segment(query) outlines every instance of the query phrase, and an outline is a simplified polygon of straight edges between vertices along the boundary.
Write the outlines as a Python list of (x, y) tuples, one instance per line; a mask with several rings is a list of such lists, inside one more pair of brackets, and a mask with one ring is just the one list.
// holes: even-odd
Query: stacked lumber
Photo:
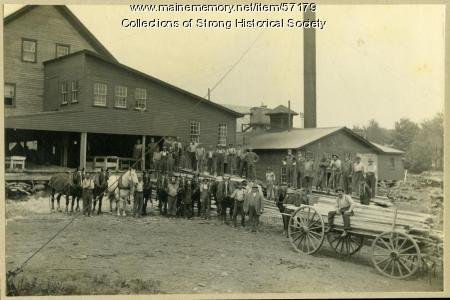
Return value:
[[(433, 225), (433, 217), (428, 214), (397, 210), (390, 208), (385, 208), (375, 205), (363, 205), (358, 203), (354, 203), (354, 216), (351, 217), (351, 228), (359, 230), (369, 233), (380, 233), (386, 231), (390, 231), (394, 229), (397, 231), (420, 235), (428, 235), (430, 232)], [(328, 221), (328, 212), (335, 210), (335, 197), (320, 196), (311, 201), (311, 204), (322, 217), (326, 224)], [(338, 226), (343, 226), (343, 222), (341, 216), (335, 216), (335, 224)], [(292, 210), (296, 208), (291, 205), (286, 207)], [(395, 227), (393, 227), (394, 223), (395, 219)]]
[(31, 195), (33, 191), (33, 189), (31, 185), (24, 182), (6, 182), (6, 187), (5, 185), (7, 197), (12, 199), (19, 198), (19, 197)]

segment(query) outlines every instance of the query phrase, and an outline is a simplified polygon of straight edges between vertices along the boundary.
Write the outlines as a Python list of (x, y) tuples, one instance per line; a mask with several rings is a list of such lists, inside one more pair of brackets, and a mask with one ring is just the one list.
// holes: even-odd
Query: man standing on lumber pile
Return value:
[(308, 155), (306, 162), (304, 162), (304, 187), (308, 195), (312, 194), (312, 186), (314, 175), (314, 162), (312, 159), (311, 155)]
[(274, 186), (276, 178), (275, 174), (271, 168), (269, 166), (266, 171), (266, 177), (267, 195), (267, 199), (271, 200), (275, 198)]
[(323, 190), (326, 186), (327, 168), (329, 164), (327, 157), (326, 157), (324, 153), (320, 161), (319, 162), (319, 171), (318, 178), (316, 186), (318, 190)]
[(333, 154), (332, 156), (332, 160), (330, 164), (331, 174), (329, 185), (331, 189), (336, 190), (336, 189), (340, 184), (341, 175), (342, 169), (342, 165), (338, 155), (337, 154)]
[(361, 194), (361, 185), (364, 179), (363, 177), (364, 173), (364, 166), (362, 162), (361, 163), (361, 158), (360, 156), (356, 156), (356, 161), (353, 165), (352, 183), (353, 191), (354, 194), (359, 197)]
[(354, 216), (353, 207), (353, 203), (351, 195), (344, 194), (344, 191), (342, 187), (339, 187), (335, 190), (338, 194), (336, 201), (335, 211), (328, 211), (328, 227), (326, 231), (327, 233), (334, 228), (334, 219), (335, 215), (342, 215), (343, 220), (344, 224), (344, 230), (342, 234), (342, 238), (343, 237), (347, 236), (347, 231), (350, 230), (350, 216)]
[(369, 158), (368, 164), (366, 172), (366, 181), (368, 184), (371, 190), (371, 198), (374, 198), (375, 196), (376, 178), (377, 168), (372, 158)]
[(294, 155), (292, 154), (292, 150), (288, 148), (287, 155), (285, 158), (286, 166), (286, 170), (287, 182), (290, 187), (293, 187), (294, 185), (294, 176), (295, 166), (296, 164)]
[(295, 185), (296, 188), (300, 188), (304, 187), (304, 178), (305, 168), (304, 163), (305, 165), (305, 159), (300, 151), (298, 151), (297, 154), (296, 166), (295, 170), (296, 176), (295, 175), (296, 180)]
[(346, 155), (346, 156), (343, 163), (342, 164), (342, 181), (343, 185), (344, 193), (347, 194), (351, 195), (352, 191), (351, 186), (351, 182), (353, 170), (353, 164), (351, 160), (349, 155)]
[(259, 157), (255, 152), (254, 153), (250, 147), (246, 155), (247, 168), (248, 172), (248, 177), (252, 180), (256, 180), (256, 163), (258, 162), (259, 158)]

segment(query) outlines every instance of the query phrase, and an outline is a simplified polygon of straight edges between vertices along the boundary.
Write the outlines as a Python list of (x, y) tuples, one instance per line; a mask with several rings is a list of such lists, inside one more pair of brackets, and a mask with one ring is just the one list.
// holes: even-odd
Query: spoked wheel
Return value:
[(420, 250), (415, 240), (406, 234), (393, 231), (391, 232), (385, 232), (376, 237), (372, 245), (372, 261), (376, 269), (384, 275), (393, 278), (397, 278), (399, 279), (406, 278), (414, 274), (418, 269), (420, 262)]
[(313, 207), (307, 206), (303, 206), (294, 212), (289, 221), (288, 233), (290, 241), (294, 248), (299, 252), (307, 254), (312, 254), (318, 251), (322, 245), (324, 240), (324, 223), (321, 216)]
[(363, 236), (358, 235), (348, 232), (346, 236), (342, 238), (342, 232), (338, 231), (331, 231), (327, 234), (327, 238), (330, 245), (338, 254), (345, 256), (349, 256), (354, 254), (358, 252), (361, 248), (363, 246), (364, 238)]

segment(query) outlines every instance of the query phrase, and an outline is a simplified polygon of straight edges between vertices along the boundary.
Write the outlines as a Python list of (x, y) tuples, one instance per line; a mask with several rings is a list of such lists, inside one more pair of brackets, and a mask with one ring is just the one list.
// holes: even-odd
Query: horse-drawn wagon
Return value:
[(351, 230), (346, 230), (347, 234), (343, 234), (343, 221), (336, 216), (335, 225), (330, 231), (326, 232), (328, 211), (333, 210), (334, 204), (334, 199), (322, 196), (308, 203), (303, 202), (298, 205), (290, 204), (284, 204), (283, 218), (288, 219), (287, 226), (287, 231), (290, 242), (296, 251), (311, 255), (320, 250), (326, 238), (331, 247), (338, 254), (342, 256), (350, 256), (355, 254), (365, 245), (371, 245), (371, 260), (375, 268), (384, 275), (393, 278), (403, 279), (415, 274), (420, 267), (430, 269), (442, 264), (443, 246), (443, 238), (441, 233), (432, 230), (432, 219), (430, 215), (381, 207), (374, 205), (363, 205), (355, 204), (354, 215), (351, 219)]

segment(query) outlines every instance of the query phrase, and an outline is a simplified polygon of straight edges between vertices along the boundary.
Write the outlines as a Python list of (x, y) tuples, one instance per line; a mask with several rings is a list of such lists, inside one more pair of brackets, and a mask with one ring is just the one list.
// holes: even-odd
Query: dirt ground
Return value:
[[(338, 257), (325, 241), (321, 250), (313, 256), (303, 255), (295, 251), (282, 233), (282, 228), (263, 224), (260, 232), (254, 233), (245, 228), (233, 228), (214, 219), (210, 221), (174, 219), (168, 219), (157, 215), (156, 210), (152, 210), (152, 215), (145, 218), (119, 217), (108, 214), (91, 217), (80, 216), (64, 231), (33, 258), (13, 282), (22, 294), (115, 294), (234, 293), (289, 292), (315, 293), (320, 292), (388, 292), (441, 291), (443, 284), (441, 275), (431, 278), (421, 275), (405, 280), (394, 280), (380, 275), (370, 263), (370, 246), (363, 247), (361, 252), (349, 258)], [(7, 201), (6, 254), (7, 270), (14, 269), (74, 217), (60, 213), (49, 213), (48, 198), (43, 197), (21, 202)]]

